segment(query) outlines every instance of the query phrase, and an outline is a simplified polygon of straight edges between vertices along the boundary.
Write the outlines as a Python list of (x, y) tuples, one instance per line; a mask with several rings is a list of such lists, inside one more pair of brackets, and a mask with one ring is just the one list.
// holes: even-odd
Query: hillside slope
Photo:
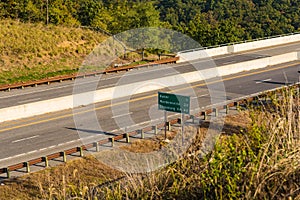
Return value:
[(91, 52), (105, 37), (105, 36), (97, 32), (85, 29), (50, 25), (47, 26), (42, 24), (23, 23), (11, 20), (0, 20), (0, 84), (4, 84), (38, 79), (75, 72), (76, 70), (81, 64), (85, 56)]

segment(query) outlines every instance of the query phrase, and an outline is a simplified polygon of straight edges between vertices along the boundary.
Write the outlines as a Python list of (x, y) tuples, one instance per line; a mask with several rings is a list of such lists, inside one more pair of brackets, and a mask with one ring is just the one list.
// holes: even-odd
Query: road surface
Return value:
[[(163, 113), (157, 110), (157, 91), (152, 91), (131, 97), (129, 101), (123, 98), (115, 101), (113, 106), (111, 101), (107, 101), (84, 107), (77, 108), (73, 110), (66, 110), (59, 112), (14, 121), (6, 122), (0, 124), (0, 167), (4, 167), (8, 165), (25, 161), (42, 155), (46, 155), (52, 153), (77, 145), (81, 145), (81, 138), (85, 138), (92, 141), (110, 137), (114, 134), (122, 133), (126, 127), (126, 131), (148, 125), (158, 119), (162, 121)], [(174, 87), (172, 92), (190, 95), (192, 96), (192, 110), (198, 102), (200, 108), (211, 104), (212, 100), (210, 95), (213, 93), (223, 93), (218, 88), (224, 84), (226, 92), (224, 97), (228, 100), (233, 99), (278, 87), (288, 84), (294, 83), (299, 81), (299, 76), (300, 62), (292, 62), (269, 67), (263, 69), (250, 71), (222, 77), (222, 81), (218, 80), (208, 80), (206, 83), (202, 81), (194, 83), (188, 88), (193, 88), (194, 94), (190, 94), (188, 90), (183, 86)], [(94, 114), (98, 117), (96, 119), (92, 118)], [(74, 115), (76, 120), (77, 124), (74, 123)], [(133, 123), (129, 121), (127, 119), (132, 119)], [(129, 109), (125, 108), (127, 104)]]

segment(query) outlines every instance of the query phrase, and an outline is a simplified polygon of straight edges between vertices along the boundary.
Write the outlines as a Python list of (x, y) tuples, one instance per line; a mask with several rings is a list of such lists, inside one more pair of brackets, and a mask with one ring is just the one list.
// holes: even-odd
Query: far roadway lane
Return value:
[[(50, 85), (41, 85), (36, 88), (32, 87), (28, 87), (24, 89), (15, 89), (9, 92), (0, 91), (0, 108), (8, 107), (18, 105), (54, 98), (70, 95), (73, 93), (74, 81), (65, 81), (61, 83), (53, 83)], [(300, 42), (298, 43), (294, 43), (260, 49), (242, 53), (219, 56), (213, 58), (213, 62), (218, 66), (226, 65), (260, 58), (264, 57), (277, 55), (289, 52), (300, 51)], [(131, 78), (129, 79), (128, 83), (168, 76), (171, 76), (177, 73), (184, 73), (196, 70), (188, 63), (182, 63), (178, 64), (162, 65), (149, 68), (145, 68), (138, 70), (134, 74), (130, 74)], [(91, 77), (87, 78), (83, 81), (84, 87), (81, 87), (85, 92), (90, 90), (91, 86), (98, 83), (97, 89), (101, 89), (115, 86), (119, 79), (127, 73), (121, 72), (120, 73), (112, 74), (102, 75), (99, 82), (99, 77)], [(207, 67), (204, 63), (201, 69), (205, 69)], [(203, 62), (203, 60), (199, 60), (196, 62)]]

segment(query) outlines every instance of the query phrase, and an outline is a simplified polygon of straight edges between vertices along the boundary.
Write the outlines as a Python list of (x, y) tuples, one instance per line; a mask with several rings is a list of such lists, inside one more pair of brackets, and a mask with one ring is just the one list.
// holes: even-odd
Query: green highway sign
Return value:
[(179, 113), (189, 114), (190, 112), (190, 98), (191, 97), (187, 96), (172, 94), (168, 93), (158, 92), (158, 109), (161, 110), (169, 111)]

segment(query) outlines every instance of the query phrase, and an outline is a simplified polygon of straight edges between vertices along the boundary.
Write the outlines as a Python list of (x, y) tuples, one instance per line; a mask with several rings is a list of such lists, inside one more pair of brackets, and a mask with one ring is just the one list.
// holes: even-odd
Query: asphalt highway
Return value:
[[(129, 74), (125, 72), (118, 73), (86, 78), (78, 83), (76, 84), (81, 84), (80, 89), (84, 92), (96, 89), (101, 89), (117, 85), (119, 80), (124, 76), (130, 76), (125, 84), (146, 80), (150, 80), (161, 77), (171, 76), (178, 73), (185, 73), (196, 70), (195, 68), (188, 63), (181, 63), (179, 64), (173, 64), (156, 66), (137, 70)], [(40, 85), (37, 87), (27, 87), (24, 89), (15, 89), (8, 92), (0, 91), (0, 108), (3, 108), (18, 105), (65, 96), (72, 95), (75, 81), (65, 81), (61, 83), (51, 83), (51, 85)], [(267, 57), (295, 51), (300, 51), (300, 42), (294, 43), (277, 46), (261, 49), (254, 50), (242, 53), (218, 56), (210, 60), (202, 59), (195, 62), (198, 66), (197, 70), (204, 69), (209, 67), (220, 66)]]
[[(157, 110), (157, 91), (153, 91), (136, 95), (129, 98), (116, 99), (113, 102), (109, 101), (103, 102), (88, 106), (77, 108), (73, 110), (66, 110), (14, 121), (5, 122), (0, 124), (0, 167), (4, 167), (8, 165), (25, 161), (40, 156), (52, 153), (87, 142), (95, 141), (104, 138), (110, 137), (115, 134), (118, 134), (163, 121), (163, 112)], [(188, 85), (174, 87), (161, 91), (169, 91), (180, 94), (190, 95), (192, 103), (192, 110), (200, 109), (213, 103), (221, 103), (225, 100), (230, 100), (281, 86), (298, 82), (300, 74), (298, 72), (300, 68), (300, 62), (292, 62), (269, 67), (262, 69), (245, 72), (210, 80), (198, 82)], [(54, 93), (65, 94), (56, 89), (50, 89), (55, 86), (48, 87), (42, 86), (35, 88), (38, 92), (27, 94), (33, 99), (37, 98), (35, 95), (42, 92), (40, 88), (49, 89), (47, 94)], [(14, 91), (10, 93), (4, 93), (6, 95), (18, 95), (13, 97), (19, 101), (20, 97), (25, 95), (30, 89), (26, 89), (22, 91)], [(267, 55), (266, 51), (275, 51), (274, 49), (264, 50), (255, 52), (255, 55)], [(121, 75), (110, 75), (107, 79), (110, 81)], [(241, 60), (249, 58), (250, 53), (246, 53)], [(292, 44), (294, 50), (300, 46), (300, 44)], [(162, 69), (154, 68), (149, 68), (148, 70), (158, 70), (160, 74)], [(139, 76), (143, 76), (143, 70), (138, 70)], [(233, 58), (229, 56), (221, 59), (228, 59), (227, 62)], [(69, 84), (72, 89), (72, 83), (63, 83), (67, 86)], [(254, 55), (252, 51), (250, 55)]]

